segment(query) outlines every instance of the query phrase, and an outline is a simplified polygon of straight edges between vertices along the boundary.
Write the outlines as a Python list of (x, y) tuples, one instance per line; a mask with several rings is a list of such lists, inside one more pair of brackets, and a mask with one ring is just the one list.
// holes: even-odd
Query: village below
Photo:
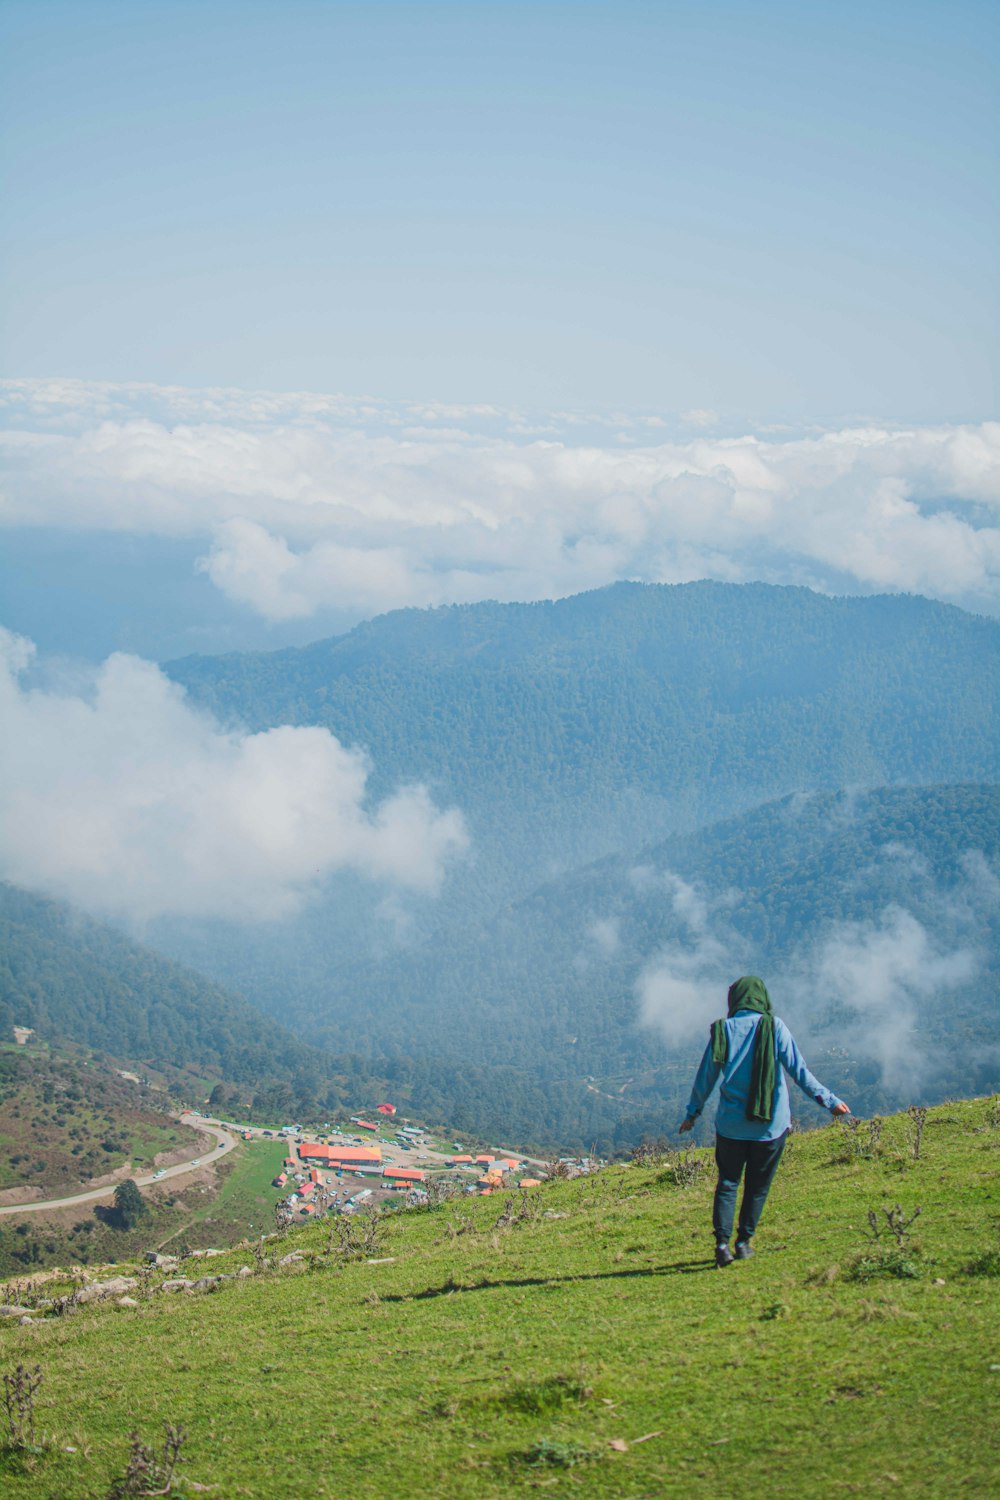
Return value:
[[(160, 1074), (135, 1071), (89, 1050), (37, 1040), (31, 1028), (19, 1026), (0, 1048), (0, 1129), (7, 1143), (0, 1192), (0, 1274), (15, 1275), (57, 1265), (113, 1263), (145, 1244), (169, 1257), (180, 1249), (209, 1250), (318, 1219), (425, 1206), (456, 1197), (486, 1197), (506, 1189), (532, 1190), (548, 1177), (588, 1174), (604, 1163), (597, 1157), (547, 1159), (497, 1145), (484, 1149), (477, 1140), (465, 1143), (403, 1114), (387, 1100), (337, 1121), (262, 1124), (237, 1121), (210, 1113), (207, 1097), (199, 1107), (175, 1106)], [(122, 1213), (123, 1193), (131, 1207)]]
[[(276, 1216), (308, 1219), (328, 1213), (351, 1214), (364, 1205), (377, 1208), (401, 1196), (406, 1206), (417, 1206), (459, 1193), (486, 1196), (503, 1187), (536, 1188), (547, 1173), (544, 1161), (504, 1153), (504, 1148), (472, 1154), (457, 1141), (448, 1146), (420, 1125), (395, 1121), (397, 1106), (384, 1101), (372, 1111), (381, 1118), (372, 1121), (355, 1114), (343, 1129), (306, 1132), (298, 1125), (285, 1125), (277, 1132), (247, 1126), (240, 1131), (243, 1139), (282, 1137), (291, 1148), (271, 1186), (288, 1194), (276, 1207)], [(597, 1163), (587, 1159), (562, 1158), (556, 1165), (564, 1176), (590, 1171)]]

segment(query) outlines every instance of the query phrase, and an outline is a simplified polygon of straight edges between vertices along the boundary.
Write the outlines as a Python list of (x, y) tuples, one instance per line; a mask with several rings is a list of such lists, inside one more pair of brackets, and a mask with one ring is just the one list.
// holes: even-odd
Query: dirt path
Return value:
[[(205, 1164), (215, 1164), (236, 1147), (237, 1139), (228, 1130), (200, 1118), (196, 1124), (188, 1115), (182, 1122), (215, 1137), (217, 1144), (208, 1151), (192, 1159), (162, 1170), (162, 1175), (156, 1176), (151, 1172), (142, 1174), (134, 1179), (139, 1187), (162, 1183), (198, 1170)], [(114, 1182), (103, 1187), (67, 1196), (59, 1199), (0, 1206), (0, 1215), (6, 1215), (58, 1210), (101, 1200), (112, 1196), (118, 1184)]]

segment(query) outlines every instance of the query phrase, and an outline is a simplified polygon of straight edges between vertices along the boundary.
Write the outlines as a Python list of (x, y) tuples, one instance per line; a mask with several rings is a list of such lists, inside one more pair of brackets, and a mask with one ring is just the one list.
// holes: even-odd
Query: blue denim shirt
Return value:
[(774, 1114), (770, 1122), (750, 1120), (746, 1114), (750, 1088), (754, 1044), (760, 1017), (758, 1012), (739, 1011), (725, 1021), (728, 1043), (728, 1058), (724, 1065), (713, 1063), (711, 1041), (702, 1058), (687, 1109), (688, 1119), (698, 1118), (721, 1075), (720, 1100), (716, 1118), (717, 1134), (736, 1139), (751, 1140), (774, 1140), (789, 1129), (791, 1121), (786, 1072), (811, 1099), (832, 1112), (841, 1101), (818, 1082), (808, 1069), (788, 1028), (777, 1016), (774, 1022), (777, 1061), (782, 1065), (777, 1071)]

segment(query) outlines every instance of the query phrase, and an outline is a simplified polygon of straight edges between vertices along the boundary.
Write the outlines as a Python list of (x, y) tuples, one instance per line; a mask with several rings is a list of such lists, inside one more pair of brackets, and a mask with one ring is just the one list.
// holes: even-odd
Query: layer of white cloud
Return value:
[(273, 920), (293, 912), (333, 871), (352, 870), (397, 888), (436, 893), (447, 864), (468, 845), (463, 820), (456, 810), (439, 811), (421, 786), (405, 787), (374, 808), (365, 801), (369, 767), (362, 753), (345, 748), (325, 729), (284, 726), (256, 734), (227, 731), (186, 701), (183, 692), (149, 662), (121, 654), (108, 658), (87, 689), (29, 689), (22, 680), (34, 652), (29, 642), (0, 630), (0, 863), (1, 877), (30, 889), (70, 900), (87, 911), (143, 922), (163, 914)]
[(825, 936), (809, 964), (812, 984), (839, 1016), (836, 1033), (840, 1041), (849, 1036), (854, 1047), (878, 1064), (882, 1081), (889, 1090), (902, 1095), (917, 1093), (931, 1064), (920, 1037), (921, 1007), (937, 1002), (976, 976), (981, 958), (971, 946), (942, 941), (909, 912), (893, 904), (872, 921), (841, 924)]
[[(831, 1047), (877, 1065), (882, 1086), (901, 1099), (918, 1097), (923, 1085), (932, 1079), (939, 1066), (922, 1024), (929, 1009), (938, 1010), (980, 974), (984, 960), (977, 933), (1000, 905), (1000, 881), (980, 851), (969, 850), (961, 857), (961, 879), (946, 891), (935, 891), (929, 870), (912, 849), (889, 843), (879, 857), (908, 866), (924, 900), (931, 891), (937, 919), (932, 927), (899, 904), (889, 903), (869, 920), (831, 923), (806, 946), (787, 955), (780, 971), (771, 976), (770, 990), (777, 1012), (795, 1026), (809, 1053)], [(728, 894), (712, 901), (675, 875), (642, 867), (632, 872), (633, 883), (640, 891), (663, 890), (684, 935), (655, 954), (642, 970), (635, 985), (640, 1022), (657, 1030), (673, 1048), (687, 1048), (706, 1035), (712, 1019), (725, 1014), (727, 989), (753, 956), (740, 956), (743, 945), (727, 922)]]
[(643, 967), (636, 984), (640, 1023), (658, 1031), (671, 1048), (687, 1048), (699, 1038), (707, 1039), (709, 1024), (725, 1011), (725, 998), (729, 986), (738, 975), (733, 970), (739, 946), (703, 893), (670, 872), (654, 872), (648, 867), (639, 867), (632, 872), (632, 883), (639, 890), (661, 889), (683, 929), (683, 939), (665, 946)]
[(909, 590), (992, 611), (1000, 602), (1000, 424), (896, 430), (870, 426), (801, 437), (679, 435), (715, 415), (695, 408), (667, 426), (661, 417), (597, 419), (561, 412), (539, 420), (489, 407), (377, 403), (338, 397), (22, 382), (5, 387), (10, 429), (0, 440), (10, 471), (0, 499), (0, 523), (129, 531), (207, 539), (203, 567), (221, 592), (274, 620), (307, 616), (326, 607), (373, 612), (398, 605), (556, 597), (626, 577), (652, 582), (762, 579), (834, 590)]

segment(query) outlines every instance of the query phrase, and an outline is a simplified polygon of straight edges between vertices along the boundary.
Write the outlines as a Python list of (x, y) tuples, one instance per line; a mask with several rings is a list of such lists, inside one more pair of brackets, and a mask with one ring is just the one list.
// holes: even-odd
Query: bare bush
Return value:
[(661, 1165), (670, 1153), (669, 1144), (661, 1137), (654, 1139), (645, 1138), (631, 1150), (631, 1161), (633, 1165), (640, 1167)]
[(388, 1228), (385, 1215), (376, 1210), (351, 1215), (341, 1216), (333, 1220), (326, 1249), (326, 1255), (338, 1254), (346, 1259), (357, 1259), (368, 1258), (375, 1255), (384, 1248)]
[(254, 1243), (252, 1250), (254, 1261), (254, 1272), (259, 1275), (273, 1269), (275, 1263), (274, 1259), (267, 1251), (264, 1237), (262, 1235), (259, 1240)]
[(125, 1474), (113, 1484), (107, 1493), (107, 1500), (131, 1500), (135, 1497), (151, 1497), (168, 1495), (171, 1489), (177, 1465), (181, 1462), (181, 1450), (187, 1438), (186, 1430), (165, 1421), (162, 1449), (158, 1456), (141, 1441), (138, 1431), (130, 1433), (130, 1452)]
[(869, 1247), (856, 1257), (848, 1272), (849, 1279), (864, 1282), (880, 1277), (892, 1277), (902, 1279), (913, 1279), (921, 1274), (919, 1247), (911, 1245), (908, 1240), (909, 1232), (922, 1210), (918, 1206), (908, 1217), (900, 1204), (889, 1207), (883, 1207), (880, 1212), (870, 1208), (867, 1214)]
[(43, 1380), (42, 1368), (36, 1364), (32, 1370), (19, 1362), (13, 1374), (3, 1374), (3, 1398), (8, 1444), (14, 1447), (35, 1447), (34, 1403), (37, 1392)]
[(849, 1162), (860, 1160), (874, 1160), (882, 1155), (882, 1138), (884, 1123), (882, 1117), (876, 1115), (867, 1121), (860, 1120), (852, 1116), (840, 1116), (843, 1144), (842, 1152), (836, 1159), (840, 1161)]
[(666, 1166), (659, 1180), (670, 1182), (681, 1188), (689, 1188), (698, 1182), (706, 1170), (706, 1163), (690, 1149), (668, 1151), (665, 1158)]
[(537, 1216), (537, 1205), (531, 1199), (527, 1191), (522, 1189), (516, 1196), (512, 1194), (505, 1198), (503, 1210), (495, 1222), (495, 1228), (507, 1228), (513, 1225), (533, 1221)]
[(428, 1203), (433, 1206), (446, 1202), (462, 1195), (463, 1191), (463, 1185), (461, 1181), (453, 1178), (439, 1177), (430, 1180), (427, 1184), (427, 1193)]
[(17, 1306), (30, 1305), (29, 1300), (33, 1291), (33, 1286), (31, 1280), (13, 1280), (0, 1285), (0, 1304)]
[(920, 1159), (923, 1135), (926, 1125), (928, 1111), (926, 1107), (911, 1105), (907, 1112), (910, 1123), (910, 1143), (912, 1158), (915, 1162)]
[(901, 1205), (897, 1204), (891, 1207), (882, 1207), (881, 1214), (885, 1221), (884, 1225), (876, 1210), (869, 1209), (867, 1215), (870, 1235), (874, 1243), (879, 1243), (885, 1238), (892, 1237), (900, 1250), (904, 1247), (910, 1229), (922, 1212), (921, 1208), (917, 1207), (908, 1219)]

